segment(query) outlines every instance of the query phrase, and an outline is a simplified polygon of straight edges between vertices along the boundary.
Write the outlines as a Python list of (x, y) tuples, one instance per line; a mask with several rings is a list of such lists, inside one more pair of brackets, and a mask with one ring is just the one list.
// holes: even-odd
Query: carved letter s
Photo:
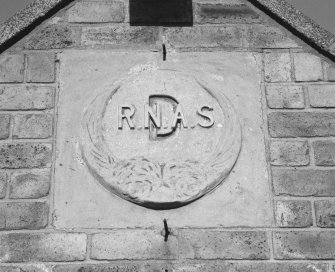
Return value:
[(202, 106), (197, 110), (197, 114), (202, 117), (210, 121), (208, 122), (199, 122), (199, 125), (204, 128), (209, 128), (213, 126), (214, 122), (214, 120), (212, 116), (208, 115), (208, 113), (204, 113), (203, 110), (207, 109), (209, 111), (213, 111), (213, 108), (209, 106)]

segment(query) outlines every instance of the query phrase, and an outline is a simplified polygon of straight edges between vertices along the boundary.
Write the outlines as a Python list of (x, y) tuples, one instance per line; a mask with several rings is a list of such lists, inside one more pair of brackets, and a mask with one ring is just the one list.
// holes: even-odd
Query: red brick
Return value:
[(92, 23), (115, 22), (123, 22), (125, 18), (125, 6), (123, 1), (84, 1), (78, 2), (72, 7), (68, 11), (68, 18), (69, 22), (80, 23), (84, 22), (86, 23), (90, 22)]
[(24, 76), (24, 55), (20, 54), (13, 54), (9, 55), (4, 55), (0, 56), (0, 82), (3, 83), (19, 83), (23, 82)]
[(270, 148), (271, 164), (279, 166), (299, 166), (308, 165), (310, 161), (309, 156), (309, 146), (307, 141), (270, 141)]
[(313, 225), (312, 213), (312, 209), (310, 201), (290, 200), (281, 200), (275, 202), (275, 212), (277, 225), (281, 227), (309, 227)]
[(80, 261), (85, 259), (86, 253), (86, 241), (87, 239), (85, 234), (75, 233), (9, 233), (0, 235), (0, 257), (2, 262), (35, 262), (39, 261), (46, 262), (57, 262)]
[(305, 263), (287, 262), (259, 262), (255, 261), (249, 262), (229, 262), (225, 260), (221, 261), (217, 260), (205, 260), (201, 261), (185, 261), (167, 262), (163, 261), (145, 262), (124, 262), (97, 264), (64, 264), (56, 265), (53, 272), (140, 272), (155, 272), (162, 271), (185, 272), (330, 272), (327, 264), (323, 263), (303, 262)]
[(335, 226), (335, 199), (330, 199), (332, 200), (324, 200), (316, 201), (315, 204), (316, 217), (317, 225), (318, 227), (327, 228), (334, 228)]
[(286, 82), (291, 81), (291, 62), (289, 53), (273, 52), (271, 53), (267, 53), (266, 52), (264, 61), (265, 69), (265, 80), (268, 82)]
[(34, 139), (38, 138), (43, 139), (48, 138), (52, 136), (53, 126), (53, 116), (49, 114), (17, 114), (14, 119), (14, 123), (13, 138), (22, 139)]
[(11, 118), (9, 114), (0, 114), (0, 139), (7, 139), (9, 137), (10, 133), (10, 120)]
[(7, 182), (7, 173), (5, 172), (0, 172), (0, 199), (1, 199), (5, 198), (6, 194)]
[(294, 68), (296, 81), (319, 81), (323, 79), (323, 70), (321, 60), (320, 58), (314, 55), (307, 53), (297, 53), (293, 55), (294, 59)]
[(299, 232), (295, 231), (289, 231), (287, 232), (275, 232), (273, 236), (274, 242), (274, 253), (275, 259), (282, 259), (286, 260), (293, 259), (324, 260), (335, 260), (335, 249), (334, 245), (335, 241), (335, 232), (331, 232), (303, 231)]
[(157, 232), (150, 230), (120, 230), (107, 233), (100, 233), (92, 235), (91, 259), (104, 260), (127, 259), (176, 259), (178, 252), (177, 243), (177, 239), (174, 235), (170, 235), (167, 242), (164, 241), (164, 238), (158, 230)]
[(335, 142), (331, 141), (317, 141), (313, 143), (314, 152), (315, 160), (315, 164), (318, 166), (335, 166)]
[(43, 202), (22, 202), (20, 203), (14, 202), (10, 203), (7, 203), (5, 207), (6, 213), (6, 229), (10, 230), (31, 229), (31, 230), (36, 229), (41, 229), (46, 227), (48, 222), (48, 214), (49, 208), (47, 204)]
[(247, 39), (248, 47), (255, 48), (295, 48), (300, 46), (289, 36), (288, 31), (280, 29), (279, 27), (275, 27), (267, 25), (250, 24), (248, 27), (246, 40)]
[(323, 107), (327, 108), (331, 108), (335, 107), (335, 84), (333, 85), (316, 85), (308, 86), (310, 105), (315, 108)]
[(41, 168), (50, 167), (51, 163), (52, 149), (51, 144), (27, 143), (15, 143), (11, 144), (0, 144), (0, 168), (9, 168), (13, 169), (22, 168)]
[(49, 194), (50, 184), (50, 170), (41, 170), (23, 170), (14, 172), (11, 176), (10, 186), (9, 193), (9, 198), (14, 199), (34, 199), (44, 197)]
[(335, 196), (335, 170), (306, 170), (292, 169), (272, 168), (272, 176), (274, 188), (276, 195), (308, 196)]
[(228, 26), (194, 26), (190, 27), (165, 28), (164, 34), (166, 37), (167, 41), (172, 47), (177, 48), (234, 48), (242, 46), (242, 29), (236, 26), (232, 27)]
[(27, 74), (27, 82), (46, 83), (54, 82), (55, 78), (55, 55), (52, 53), (46, 53), (42, 52), (44, 53), (31, 53), (28, 55)]
[(266, 92), (267, 104), (269, 108), (274, 109), (301, 109), (305, 108), (304, 95), (303, 87), (301, 86), (281, 86), (283, 85), (275, 86), (271, 85), (266, 87)]
[(267, 235), (265, 232), (257, 231), (224, 231), (202, 230), (181, 230), (179, 233), (179, 252), (180, 258), (187, 259), (247, 259), (251, 260), (264, 259), (269, 259), (269, 248), (267, 239)]
[(59, 24), (54, 24), (52, 25), (48, 25), (44, 28), (30, 36), (26, 40), (22, 40), (21, 46), (25, 49), (45, 50), (50, 49), (57, 49), (70, 48), (80, 43), (80, 31), (78, 27), (71, 26)]
[(16, 85), (12, 86), (0, 86), (0, 110), (38, 110), (49, 109), (54, 107), (54, 99), (55, 89), (54, 87), (38, 86), (25, 86)]
[(230, 0), (230, 3), (208, 3), (204, 2), (200, 3), (195, 3), (194, 7), (194, 11), (195, 23), (204, 24), (210, 23), (214, 24), (229, 23), (253, 23), (261, 21), (261, 16), (247, 5), (240, 3), (233, 4)]
[(335, 113), (329, 112), (273, 112), (268, 115), (269, 130), (271, 137), (314, 137), (335, 136)]
[(156, 43), (159, 39), (159, 28), (157, 27), (126, 26), (122, 25), (112, 25), (114, 26), (90, 27), (84, 27), (82, 33), (82, 44), (86, 46), (109, 46), (115, 48), (125, 48), (134, 47), (139, 48), (156, 47)]

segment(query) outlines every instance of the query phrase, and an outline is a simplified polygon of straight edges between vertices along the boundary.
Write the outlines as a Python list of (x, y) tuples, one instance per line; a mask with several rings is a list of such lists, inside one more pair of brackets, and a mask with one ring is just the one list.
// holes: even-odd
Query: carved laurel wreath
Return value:
[(164, 164), (164, 174), (162, 174), (162, 164), (157, 161), (153, 161), (141, 156), (126, 160), (117, 158), (109, 149), (104, 141), (102, 134), (102, 122), (107, 103), (123, 83), (121, 81), (112, 87), (112, 91), (106, 91), (95, 98), (85, 111), (82, 122), (82, 133), (81, 150), (83, 158), (90, 172), (105, 188), (124, 199), (149, 208), (160, 209), (169, 209), (185, 205), (201, 197), (216, 187), (228, 176), (238, 157), (241, 146), (241, 127), (236, 113), (230, 101), (218, 90), (207, 88), (202, 80), (196, 79), (199, 84), (219, 102), (224, 116), (224, 124), (221, 135), (214, 153), (201, 161), (195, 160), (171, 160)]

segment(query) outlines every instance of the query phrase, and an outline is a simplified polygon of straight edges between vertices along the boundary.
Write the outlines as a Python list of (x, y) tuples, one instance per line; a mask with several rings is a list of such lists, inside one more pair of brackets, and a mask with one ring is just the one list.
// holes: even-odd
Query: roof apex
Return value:
[[(263, 11), (264, 11), (306, 42), (311, 45), (325, 55), (335, 61), (335, 35), (326, 30), (320, 26), (311, 19), (295, 8), (284, 0), (246, 0), (248, 1)], [(35, 0), (35, 1), (0, 25), (0, 52), (1, 54), (1, 49), (14, 40), (20, 35), (27, 33), (43, 20), (47, 19), (49, 14), (56, 12), (70, 3), (75, 0)]]

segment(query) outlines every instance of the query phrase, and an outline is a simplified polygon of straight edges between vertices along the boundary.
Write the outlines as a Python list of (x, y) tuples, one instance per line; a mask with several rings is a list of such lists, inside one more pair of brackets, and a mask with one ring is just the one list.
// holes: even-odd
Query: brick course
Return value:
[(0, 86), (0, 110), (38, 110), (49, 109), (54, 106), (54, 97), (55, 89), (54, 87), (38, 86), (26, 86), (14, 85), (12, 86)]
[(309, 227), (313, 225), (312, 212), (312, 207), (310, 201), (285, 200), (281, 201), (275, 201), (275, 210), (276, 222), (278, 226), (283, 227)]
[(269, 129), (270, 135), (273, 137), (318, 137), (335, 136), (335, 113), (331, 112), (273, 112), (268, 115)]
[(51, 164), (51, 153), (52, 151), (51, 144), (26, 143), (14, 143), (12, 144), (0, 144), (0, 168), (10, 168), (14, 169), (21, 168), (34, 168), (49, 167)]
[(288, 169), (272, 168), (272, 177), (275, 191), (276, 195), (308, 196), (335, 196), (335, 170), (310, 170)]
[(108, 233), (93, 234), (92, 238), (91, 259), (104, 260), (131, 259), (173, 259), (177, 258), (178, 251), (177, 240), (174, 234), (170, 236), (167, 242), (164, 241), (164, 237), (160, 234), (162, 233), (146, 230), (127, 230), (123, 231), (121, 230)]
[(68, 10), (68, 18), (69, 22), (77, 23), (90, 22), (95, 22), (93, 23), (102, 22), (123, 22), (125, 18), (125, 4), (121, 1), (93, 1), (91, 2), (78, 2), (72, 7)]
[(0, 114), (0, 139), (7, 139), (9, 137), (10, 133), (10, 124), (11, 116), (8, 114)]
[(289, 53), (280, 53), (276, 52), (274, 53), (266, 53), (264, 62), (265, 64), (265, 80), (268, 82), (286, 82), (291, 81), (291, 62)]
[(303, 231), (299, 232), (291, 231), (285, 232), (274, 232), (274, 253), (275, 259), (283, 259), (287, 260), (294, 259), (327, 260), (326, 259), (332, 260), (335, 259), (335, 250), (334, 246), (335, 238), (335, 232), (331, 232)]
[(48, 195), (50, 187), (50, 170), (46, 169), (47, 170), (32, 170), (28, 171), (24, 170), (14, 172), (11, 176), (10, 179), (9, 198), (14, 199), (34, 199), (43, 197)]
[(315, 160), (315, 164), (319, 166), (335, 166), (335, 142), (333, 141), (317, 141), (313, 143), (314, 152)]
[(55, 55), (52, 53), (46, 53), (42, 52), (44, 53), (32, 53), (28, 55), (27, 74), (27, 82), (46, 83), (54, 82), (55, 78)]
[(17, 114), (14, 119), (14, 123), (13, 138), (22, 139), (43, 139), (48, 138), (52, 136), (53, 116), (49, 114)]
[(311, 106), (316, 108), (320, 107), (324, 107), (329, 108), (335, 107), (335, 85), (314, 85), (308, 87), (310, 103)]
[(22, 54), (13, 54), (11, 55), (2, 55), (0, 58), (0, 83), (19, 83), (23, 82), (24, 78), (24, 55)]
[(0, 234), (0, 257), (2, 262), (37, 262), (35, 261), (48, 262), (56, 261), (58, 262), (63, 261), (63, 262), (84, 260), (86, 252), (86, 235), (78, 233), (9, 233), (7, 234)]
[(297, 81), (319, 81), (323, 79), (323, 70), (321, 60), (320, 58), (314, 55), (307, 53), (298, 53), (294, 54), (294, 65), (295, 77)]
[(179, 253), (181, 258), (190, 259), (242, 259), (257, 260), (269, 259), (269, 248), (267, 239), (267, 235), (265, 232), (249, 231), (233, 231), (229, 232), (223, 231), (197, 230), (183, 230), (179, 232)]
[(279, 166), (299, 166), (308, 165), (310, 161), (309, 156), (309, 146), (307, 141), (270, 141), (270, 150), (271, 164)]
[(276, 86), (270, 85), (266, 87), (266, 94), (267, 104), (269, 108), (274, 109), (301, 109), (305, 108), (304, 94), (303, 87), (301, 86), (280, 86), (282, 85)]
[(315, 204), (316, 216), (317, 226), (321, 227), (326, 228), (326, 227), (331, 228), (335, 227), (335, 199), (330, 199), (332, 200), (324, 200), (316, 201)]
[(191, 28), (165, 28), (164, 34), (168, 42), (172, 47), (177, 48), (227, 48), (242, 47), (242, 31), (239, 27), (221, 26), (195, 26)]

